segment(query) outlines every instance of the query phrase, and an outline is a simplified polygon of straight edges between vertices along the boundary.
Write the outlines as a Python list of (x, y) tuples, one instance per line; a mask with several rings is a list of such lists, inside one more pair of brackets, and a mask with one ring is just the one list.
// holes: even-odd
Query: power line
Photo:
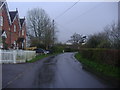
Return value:
[(84, 15), (90, 11), (94, 9), (96, 9), (96, 7), (101, 6), (99, 5), (103, 3), (102, 2), (96, 5), (92, 8), (81, 14), (76, 17), (67, 23), (65, 24), (70, 24), (76, 21), (77, 21), (80, 16)]
[(68, 11), (74, 7), (80, 0), (79, 0), (76, 2), (71, 6), (58, 16), (54, 19), (56, 19), (60, 18), (62, 16)]
[[(89, 9), (85, 12), (79, 15), (64, 25), (72, 24), (70, 23), (72, 23), (78, 20), (79, 17), (89, 12), (94, 9), (96, 9), (96, 7), (101, 6), (99, 5), (103, 3), (100, 3), (94, 6), (94, 7)], [(62, 28), (66, 30), (66, 29), (69, 30), (69, 29), (60, 24), (55, 21), (57, 25), (58, 25)]]

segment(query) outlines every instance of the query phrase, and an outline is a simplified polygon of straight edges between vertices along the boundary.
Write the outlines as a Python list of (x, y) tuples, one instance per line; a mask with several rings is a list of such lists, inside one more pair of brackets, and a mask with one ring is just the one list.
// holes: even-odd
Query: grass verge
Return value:
[(56, 53), (52, 54), (48, 54), (44, 55), (46, 54), (38, 55), (36, 57), (29, 61), (26, 62), (28, 63), (32, 63), (44, 58), (49, 56), (53, 56), (58, 54), (60, 53)]
[(100, 73), (100, 74), (108, 77), (115, 78), (118, 80), (120, 80), (120, 68), (111, 66), (110, 65), (102, 64), (98, 63), (94, 61), (88, 60), (84, 58), (83, 59), (80, 53), (76, 53), (75, 58), (83, 64), (83, 66), (84, 66), (91, 69), (92, 71)]

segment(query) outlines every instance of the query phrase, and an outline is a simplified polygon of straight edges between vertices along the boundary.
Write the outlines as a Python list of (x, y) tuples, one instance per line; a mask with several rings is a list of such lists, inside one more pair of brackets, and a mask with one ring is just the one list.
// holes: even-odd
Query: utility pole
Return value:
[(54, 18), (52, 24), (53, 22), (53, 46), (55, 42), (55, 33), (54, 26), (55, 28), (54, 23)]

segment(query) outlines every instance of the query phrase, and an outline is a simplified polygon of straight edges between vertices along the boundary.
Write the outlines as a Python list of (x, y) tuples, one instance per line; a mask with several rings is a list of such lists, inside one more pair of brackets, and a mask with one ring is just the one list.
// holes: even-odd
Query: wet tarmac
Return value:
[(110, 86), (105, 82), (103, 80), (88, 72), (83, 69), (81, 63), (80, 63), (74, 58), (74, 54), (76, 53), (65, 53), (55, 56), (51, 56), (42, 60), (38, 61), (34, 63), (20, 64), (4, 64), (3, 66), (3, 70), (2, 79), (3, 79), (2, 83), (3, 88), (109, 88), (113, 86)]

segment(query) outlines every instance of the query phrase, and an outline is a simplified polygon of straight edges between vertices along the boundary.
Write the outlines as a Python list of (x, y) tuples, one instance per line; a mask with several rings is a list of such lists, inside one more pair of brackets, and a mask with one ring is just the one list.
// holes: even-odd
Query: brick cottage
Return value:
[(26, 47), (26, 27), (25, 18), (19, 18), (19, 13), (17, 9), (14, 11), (9, 11), (7, 4), (7, 2), (1, 2), (0, 0), (0, 39), (1, 37), (0, 42), (0, 48), (7, 49), (25, 49)]

